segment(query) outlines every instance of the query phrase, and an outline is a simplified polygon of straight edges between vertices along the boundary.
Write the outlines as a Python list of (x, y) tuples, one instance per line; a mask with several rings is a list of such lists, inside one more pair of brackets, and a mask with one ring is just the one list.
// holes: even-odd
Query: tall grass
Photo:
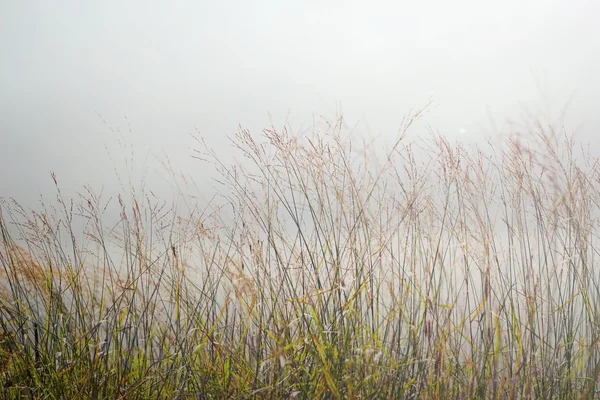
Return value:
[[(438, 134), (412, 140), (408, 132), (421, 113), (406, 118), (396, 140), (384, 151), (382, 142), (357, 144), (340, 119), (322, 128), (293, 134), (288, 128), (266, 130), (258, 137), (241, 128), (230, 143), (245, 161), (229, 166), (198, 137), (198, 166), (216, 171), (222, 195), (207, 204), (197, 204), (186, 196), (172, 209), (144, 189), (106, 200), (89, 189), (75, 202), (63, 198), (57, 182), (57, 202), (34, 213), (5, 198), (0, 206), (2, 285), (0, 296), (0, 388), (3, 398), (428, 398), (466, 399), (477, 398), (595, 398), (600, 374), (597, 248), (600, 160), (585, 152), (576, 157), (579, 147), (569, 136), (535, 120), (520, 135), (516, 132), (485, 148), (456, 145)], [(104, 214), (111, 206), (120, 212), (118, 223), (107, 225)]]

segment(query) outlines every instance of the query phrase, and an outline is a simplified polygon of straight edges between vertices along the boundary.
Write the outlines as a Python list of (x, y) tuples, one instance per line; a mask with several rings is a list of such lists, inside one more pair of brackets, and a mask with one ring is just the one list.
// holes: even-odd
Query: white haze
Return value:
[[(210, 180), (215, 171), (191, 157), (196, 143), (189, 134), (199, 131), (225, 162), (234, 161), (226, 137), (235, 133), (239, 124), (258, 134), (266, 126), (280, 127), (287, 121), (293, 129), (309, 126), (314, 116), (323, 115), (333, 119), (341, 111), (358, 136), (379, 137), (383, 144), (393, 142), (405, 114), (432, 101), (433, 105), (412, 133), (418, 137), (433, 129), (453, 141), (476, 142), (493, 133), (491, 116), (501, 132), (508, 118), (517, 119), (524, 108), (549, 112), (548, 118), (562, 125), (584, 143), (590, 142), (595, 155), (600, 154), (596, 138), (600, 128), (600, 80), (596, 71), (600, 71), (600, 3), (591, 0), (559, 1), (378, 1), (309, 1), (289, 2), (269, 1), (173, 2), (138, 1), (118, 2), (34, 1), (2, 2), (0, 14), (0, 198), (14, 198), (26, 206), (38, 207), (41, 194), (51, 203), (56, 193), (49, 173), (54, 171), (66, 197), (74, 196), (85, 184), (113, 195), (121, 191), (116, 174), (140, 186), (144, 176), (147, 187), (167, 202), (177, 193), (159, 160), (170, 159), (174, 168), (197, 182), (201, 195), (209, 199), (214, 193)], [(133, 172), (128, 171), (131, 151), (135, 162)]]
[(593, 141), (600, 125), (597, 106), (600, 102), (600, 39), (600, 4), (594, 1), (509, 1), (493, 3), (473, 1), (373, 2), (347, 1), (259, 2), (113, 2), (40, 1), (4, 2), (0, 7), (0, 174), (0, 195), (35, 206), (40, 194), (55, 195), (49, 173), (54, 170), (65, 193), (72, 194), (86, 184), (118, 190), (113, 168), (124, 174), (124, 153), (119, 150), (118, 135), (109, 128), (120, 128), (125, 142), (133, 146), (138, 166), (147, 166), (147, 184), (167, 199), (173, 190), (159, 174), (162, 169), (154, 157), (169, 156), (175, 167), (201, 182), (212, 173), (190, 157), (195, 143), (189, 135), (196, 127), (225, 159), (230, 153), (225, 137), (235, 132), (239, 123), (257, 133), (272, 122), (279, 128), (287, 118), (293, 127), (302, 127), (318, 114), (334, 117), (341, 110), (351, 125), (358, 123), (357, 134), (393, 139), (405, 114), (433, 100), (435, 106), (416, 131), (425, 134), (425, 124), (454, 140), (477, 141), (490, 127), (490, 114), (501, 128), (507, 117), (517, 118), (524, 106), (542, 107), (558, 117), (569, 100), (569, 129), (584, 141)]

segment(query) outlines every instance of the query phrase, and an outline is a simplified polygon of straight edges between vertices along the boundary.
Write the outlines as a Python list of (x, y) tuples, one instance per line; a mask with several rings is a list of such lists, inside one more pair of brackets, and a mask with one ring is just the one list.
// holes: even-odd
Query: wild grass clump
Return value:
[[(385, 150), (376, 142), (357, 146), (340, 119), (322, 129), (294, 134), (288, 129), (266, 129), (260, 138), (241, 128), (231, 144), (246, 160), (229, 166), (198, 137), (199, 166), (217, 171), (221, 195), (206, 204), (197, 204), (182, 191), (181, 201), (171, 208), (144, 189), (106, 200), (88, 188), (78, 201), (65, 200), (59, 191), (54, 205), (30, 212), (5, 198), (0, 207), (2, 285), (0, 295), (0, 388), (3, 398), (382, 398), (524, 398), (596, 398), (600, 373), (599, 335), (598, 208), (600, 197), (600, 160), (585, 152), (578, 156), (578, 144), (565, 134), (540, 123), (529, 125), (522, 136), (514, 132), (485, 149), (453, 144), (438, 134), (414, 141), (407, 133), (420, 114), (406, 118), (396, 140)], [(109, 224), (105, 212), (117, 208), (119, 220)]]

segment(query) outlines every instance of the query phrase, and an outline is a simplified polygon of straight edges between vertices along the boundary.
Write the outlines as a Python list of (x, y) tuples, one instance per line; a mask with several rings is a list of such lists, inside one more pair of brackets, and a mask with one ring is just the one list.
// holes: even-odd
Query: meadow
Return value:
[[(535, 117), (481, 147), (455, 143), (434, 132), (410, 136), (421, 110), (406, 117), (393, 142), (360, 142), (348, 132), (341, 117), (316, 128), (297, 133), (287, 127), (266, 129), (259, 135), (241, 128), (231, 140), (232, 150), (245, 161), (229, 165), (199, 137), (194, 155), (199, 167), (214, 170), (220, 194), (204, 205), (186, 193), (191, 184), (182, 174), (181, 201), (175, 206), (156, 198), (150, 190), (131, 190), (107, 199), (89, 187), (76, 199), (63, 198), (56, 177), (56, 200), (34, 211), (6, 197), (0, 204), (0, 389), (3, 398), (160, 399), (214, 398), (313, 399), (598, 399), (600, 372), (600, 270), (596, 265), (600, 185), (600, 161), (568, 133)], [(108, 209), (118, 209), (119, 221), (108, 223), (103, 217)]]

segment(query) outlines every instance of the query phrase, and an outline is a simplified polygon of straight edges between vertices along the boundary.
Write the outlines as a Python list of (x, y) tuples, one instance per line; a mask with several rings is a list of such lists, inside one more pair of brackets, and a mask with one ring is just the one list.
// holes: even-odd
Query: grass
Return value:
[[(340, 118), (320, 129), (293, 134), (290, 129), (267, 129), (260, 138), (241, 128), (230, 143), (246, 161), (229, 166), (198, 137), (198, 165), (216, 172), (221, 195), (203, 204), (184, 194), (171, 209), (143, 188), (107, 200), (88, 189), (75, 201), (64, 199), (57, 184), (57, 202), (38, 211), (27, 210), (8, 198), (0, 204), (1, 261), (0, 322), (0, 391), (5, 399), (28, 398), (212, 398), (501, 399), (598, 398), (600, 369), (597, 222), (600, 188), (600, 160), (580, 149), (570, 136), (536, 120), (484, 149), (453, 144), (439, 134), (410, 140), (409, 130), (420, 117), (420, 111), (405, 120), (397, 138), (384, 153), (381, 141), (357, 145)], [(116, 224), (108, 223), (107, 210), (117, 210), (120, 216)]]

